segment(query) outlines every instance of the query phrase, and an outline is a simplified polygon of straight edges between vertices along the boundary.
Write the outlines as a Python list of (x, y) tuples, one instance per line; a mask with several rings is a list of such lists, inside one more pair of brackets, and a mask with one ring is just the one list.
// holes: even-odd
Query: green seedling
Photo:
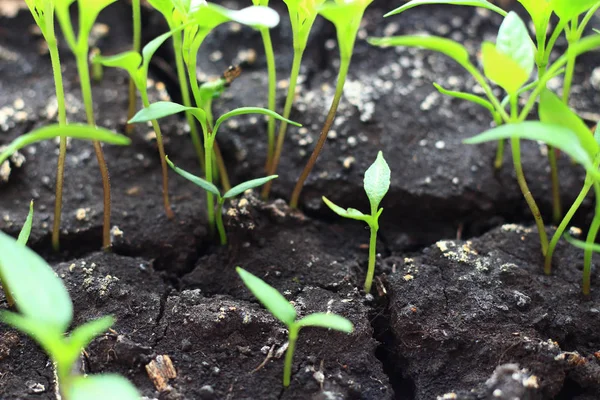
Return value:
[[(141, 36), (142, 32), (141, 21), (141, 7), (140, 0), (131, 0), (133, 24), (133, 51), (139, 53), (141, 50)], [(137, 85), (131, 77), (129, 84), (129, 99), (127, 120), (131, 119), (137, 110), (137, 100), (136, 93)], [(129, 124), (126, 127), (126, 133), (131, 134), (133, 126)]]
[[(60, 125), (67, 125), (66, 109), (66, 105), (59, 53), (58, 44), (55, 33), (54, 24), (54, 2), (46, 0), (26, 0), (27, 5), (47, 44), (50, 56), (55, 86), (58, 110), (58, 121)], [(62, 205), (62, 201), (64, 181), (64, 167), (65, 163), (67, 146), (66, 137), (61, 137), (59, 144), (59, 151), (57, 167), (57, 173), (55, 193), (55, 202), (54, 217), (52, 235), (52, 245), (55, 251), (59, 250), (59, 245)]]
[[(301, 125), (282, 117), (278, 114), (266, 109), (253, 107), (246, 107), (235, 109), (219, 117), (215, 122), (214, 127), (209, 124), (207, 114), (203, 109), (195, 107), (188, 107), (172, 102), (158, 102), (152, 104), (148, 107), (139, 111), (129, 123), (135, 123), (146, 122), (182, 112), (190, 112), (198, 121), (202, 129), (204, 138), (205, 170), (205, 180), (210, 183), (213, 184), (212, 163), (213, 148), (216, 136), (220, 127), (226, 120), (235, 116), (247, 114), (263, 114), (299, 126)], [(210, 232), (214, 232), (215, 228), (214, 201), (214, 194), (207, 190), (207, 213)]]
[(377, 233), (379, 228), (378, 220), (384, 208), (379, 208), (379, 204), (389, 189), (390, 183), (390, 170), (388, 165), (385, 160), (381, 151), (379, 151), (376, 160), (366, 171), (364, 177), (363, 185), (371, 206), (371, 214), (364, 214), (360, 211), (353, 208), (345, 209), (335, 204), (323, 196), (322, 199), (329, 208), (341, 217), (363, 221), (370, 227), (370, 239), (368, 269), (364, 285), (364, 289), (366, 293), (370, 293), (375, 270)]
[(335, 314), (327, 313), (314, 313), (297, 320), (297, 314), (295, 309), (286, 298), (275, 289), (256, 276), (237, 266), (236, 270), (246, 286), (260, 302), (276, 318), (286, 325), (288, 329), (288, 345), (285, 358), (283, 382), (284, 387), (290, 386), (292, 364), (295, 347), (300, 329), (304, 327), (320, 327), (335, 330), (351, 334), (354, 328), (352, 323), (347, 319)]
[(324, 145), (331, 127), (334, 121), (338, 106), (343, 93), (343, 88), (350, 64), (356, 38), (364, 12), (369, 5), (371, 4), (372, 0), (337, 0), (324, 3), (318, 10), (319, 14), (333, 23), (336, 29), (338, 45), (340, 50), (340, 65), (334, 97), (324, 125), (322, 129), (316, 145), (301, 175), (296, 184), (291, 196), (290, 207), (297, 208), (301, 192), (305, 182), (312, 170)]
[(262, 186), (267, 182), (278, 177), (277, 175), (250, 180), (242, 183), (230, 189), (222, 195), (218, 188), (213, 184), (178, 167), (173, 164), (167, 157), (166, 160), (169, 166), (178, 174), (197, 185), (206, 191), (212, 193), (217, 200), (216, 225), (220, 239), (221, 245), (227, 244), (227, 237), (223, 223), (222, 210), (225, 200), (234, 198), (247, 190)]
[(0, 311), (0, 320), (30, 336), (40, 345), (54, 363), (56, 370), (58, 391), (64, 400), (112, 399), (129, 400), (138, 400), (140, 396), (136, 389), (123, 377), (111, 374), (93, 375), (85, 377), (74, 373), (75, 367), (83, 349), (97, 336), (108, 329), (114, 322), (113, 317), (105, 317), (89, 322), (74, 329), (68, 337), (64, 336), (72, 321), (73, 307), (70, 297), (63, 283), (48, 264), (34, 252), (4, 233), (0, 232), (0, 274), (5, 292), (10, 293), (20, 313)]
[[(318, 13), (318, 8), (322, 5), (325, 0), (284, 0), (287, 6), (292, 29), (294, 54), (289, 78), (288, 89), (284, 109), (282, 114), (284, 118), (289, 118), (296, 95), (296, 90), (299, 73), (304, 52), (306, 48), (310, 32)], [(280, 124), (274, 153), (271, 160), (267, 162), (268, 166), (267, 172), (269, 176), (276, 173), (280, 160), (287, 128), (286, 122)], [(270, 192), (271, 186), (269, 183), (263, 187), (261, 195), (263, 199), (267, 199)]]
[[(268, 78), (268, 109), (275, 112), (276, 102), (276, 68), (274, 52), (269, 28), (265, 27), (259, 27), (259, 31), (263, 42), (267, 66)], [(265, 166), (265, 171), (267, 171), (274, 155), (275, 149), (275, 128), (276, 122), (274, 118), (269, 118), (268, 123), (268, 147), (267, 158)], [(254, 5), (267, 7), (270, 0), (252, 0)]]
[[(99, 13), (106, 7), (117, 0), (97, 0), (91, 1), (77, 0), (79, 15), (79, 25), (76, 37), (69, 12), (69, 7), (75, 0), (55, 0), (57, 17), (66, 41), (75, 57), (78, 71), (83, 99), (86, 111), (87, 121), (90, 126), (96, 127), (94, 112), (89, 68), (88, 64), (89, 46), (89, 36), (94, 23)], [(111, 215), (111, 200), (109, 172), (100, 142), (94, 140), (93, 144), (102, 177), (104, 210), (103, 227), (103, 238), (102, 247), (107, 250), (111, 245), (110, 225)]]
[[(143, 49), (141, 54), (135, 51), (130, 51), (113, 56), (106, 57), (98, 56), (92, 59), (94, 64), (99, 64), (110, 67), (117, 67), (126, 70), (129, 74), (130, 78), (141, 97), (144, 108), (150, 107), (150, 103), (147, 90), (147, 84), (150, 62), (153, 56), (158, 49), (169, 37), (180, 32), (185, 26), (181, 26), (172, 31), (161, 35), (149, 42)], [(162, 179), (163, 201), (166, 215), (170, 219), (175, 217), (170, 205), (169, 195), (168, 170), (165, 160), (165, 153), (161, 129), (156, 119), (151, 121), (156, 136), (162, 170)]]

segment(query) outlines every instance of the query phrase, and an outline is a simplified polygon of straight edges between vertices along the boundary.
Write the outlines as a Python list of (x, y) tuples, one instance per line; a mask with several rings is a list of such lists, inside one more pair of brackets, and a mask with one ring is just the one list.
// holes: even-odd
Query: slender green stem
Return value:
[[(544, 58), (546, 66), (548, 64), (551, 53), (558, 38), (565, 28), (567, 26), (565, 22), (561, 21), (559, 21), (552, 34), (545, 49), (545, 53)], [(539, 79), (543, 75), (538, 75)]]
[(551, 175), (552, 198), (553, 222), (556, 224), (561, 220), (562, 216), (562, 206), (560, 194), (560, 187), (556, 154), (554, 147), (548, 145), (547, 147), (548, 155), (547, 155), (550, 167)]
[[(300, 70), (304, 48), (295, 49), (289, 81), (288, 90), (283, 112), (283, 117), (289, 120), (289, 118), (294, 101), (298, 77)], [(280, 124), (274, 156), (267, 175), (274, 175), (277, 170), (281, 155), (288, 123), (281, 121)], [(269, 195), (271, 187), (273, 181), (268, 181), (263, 187), (261, 194), (263, 199), (267, 199)]]
[(226, 232), (224, 226), (222, 214), (223, 205), (225, 199), (221, 198), (219, 198), (217, 203), (216, 218), (216, 224), (220, 239), (221, 245), (226, 245), (227, 243), (227, 239)]
[(15, 301), (11, 293), (8, 285), (0, 273), (0, 285), (1, 285), (4, 292), (5, 298), (7, 302), (9, 308), (11, 308), (15, 305)]
[[(141, 49), (141, 13), (140, 0), (132, 0), (133, 30), (133, 50), (139, 53)], [(136, 89), (134, 80), (130, 77), (129, 86), (129, 90), (128, 121), (135, 115), (137, 106)], [(130, 134), (133, 129), (133, 124), (127, 124), (125, 133)]]
[[(213, 167), (216, 168), (219, 173), (218, 179), (219, 179), (222, 187), (225, 192), (231, 189), (231, 186), (226, 166), (219, 146), (217, 141), (215, 140), (213, 148), (214, 148), (214, 154)], [(203, 104), (198, 105), (198, 107), (204, 110), (206, 114), (207, 121), (207, 125), (212, 128), (214, 121), (212, 110), (212, 97)], [(215, 137), (217, 132), (213, 132)], [(217, 179), (216, 175), (214, 178)]]
[(583, 294), (587, 296), (590, 294), (591, 278), (591, 267), (593, 251), (592, 246), (595, 242), (598, 231), (600, 227), (600, 184), (597, 182), (593, 182), (596, 199), (596, 205), (595, 214), (586, 239), (586, 243), (589, 245), (584, 251), (583, 285), (582, 286)]
[[(189, 90), (189, 88), (186, 77), (182, 51), (182, 32), (176, 32), (173, 36), (173, 42), (175, 53), (176, 68), (183, 102), (185, 107), (191, 107), (192, 105)], [(200, 164), (203, 171), (205, 170), (204, 159), (204, 152), (198, 131), (195, 119), (191, 113), (186, 111), (185, 115), (190, 129), (190, 136)]]
[(563, 102), (568, 105), (572, 82), (573, 79), (576, 60), (576, 57), (569, 57), (567, 63), (565, 71), (562, 98)]
[(376, 216), (377, 210), (374, 210), (374, 214), (372, 211), (373, 222), (369, 224), (370, 230), (370, 237), (369, 254), (368, 269), (364, 287), (365, 293), (370, 293), (372, 282), (374, 276), (376, 263), (376, 248), (378, 227), (378, 223), (376, 220)]
[[(268, 109), (275, 112), (276, 102), (276, 68), (275, 59), (269, 28), (261, 28), (260, 31), (264, 46), (267, 64), (268, 78)], [(275, 150), (275, 118), (269, 116), (268, 125), (268, 152), (265, 167), (265, 171), (268, 171), (273, 159)]]
[(576, 212), (579, 208), (589, 192), (593, 184), (592, 179), (588, 176), (586, 176), (586, 180), (584, 185), (579, 194), (561, 221), (550, 241), (545, 258), (544, 271), (547, 275), (551, 275), (552, 262), (552, 258), (557, 244)]
[[(205, 148), (205, 171), (206, 175), (205, 178), (208, 182), (213, 183), (212, 174), (212, 163), (213, 147), (214, 137), (212, 137), (212, 133), (207, 133), (204, 138)], [(211, 235), (214, 234), (215, 226), (214, 198), (214, 195), (210, 191), (206, 191), (207, 197), (207, 211), (209, 228)]]
[(283, 383), (284, 387), (289, 387), (291, 380), (291, 372), (295, 347), (297, 340), (299, 331), (299, 327), (293, 324), (287, 328), (289, 329), (288, 346), (285, 357), (284, 370)]
[[(495, 169), (499, 169), (502, 167), (503, 163), (504, 156), (505, 140), (502, 139), (497, 141), (497, 150), (495, 159), (494, 163), (494, 167)], [(493, 118), (496, 126), (499, 126), (503, 124), (503, 122), (501, 117), (498, 113), (494, 112), (493, 114)]]
[[(94, 140), (93, 144), (101, 174), (103, 187), (103, 203), (104, 207), (103, 228), (103, 249), (109, 249), (111, 245), (110, 231), (111, 211), (110, 179), (108, 169), (100, 142)], [(75, 55), (77, 62), (77, 67), (81, 85), (82, 95), (86, 111), (88, 125), (96, 127), (95, 122), (91, 86), (87, 56), (87, 51)]]
[(600, 3), (596, 3), (593, 7), (589, 9), (579, 25), (577, 31), (577, 35), (579, 39), (583, 34), (586, 27), (595, 13), (600, 7)]

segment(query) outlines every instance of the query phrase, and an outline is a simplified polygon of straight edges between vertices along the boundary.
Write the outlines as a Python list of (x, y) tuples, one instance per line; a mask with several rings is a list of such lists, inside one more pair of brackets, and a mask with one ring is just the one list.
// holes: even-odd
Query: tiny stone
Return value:
[(76, 219), (79, 221), (81, 221), (85, 219), (86, 217), (86, 210), (83, 208), (78, 208), (80, 209), (76, 210)]
[(435, 143), (435, 147), (438, 149), (444, 149), (446, 146), (445, 142), (440, 140)]
[(351, 156), (349, 156), (344, 159), (342, 163), (344, 168), (349, 170), (354, 163), (355, 161), (355, 158)]
[(328, 139), (336, 139), (337, 137), (337, 132), (334, 130), (330, 130), (327, 136)]
[(355, 147), (357, 143), (357, 141), (355, 137), (352, 136), (347, 139), (348, 146), (349, 145), (351, 147)]
[(459, 183), (459, 178), (457, 177), (455, 177), (452, 179), (452, 183), (456, 185), (457, 184)]

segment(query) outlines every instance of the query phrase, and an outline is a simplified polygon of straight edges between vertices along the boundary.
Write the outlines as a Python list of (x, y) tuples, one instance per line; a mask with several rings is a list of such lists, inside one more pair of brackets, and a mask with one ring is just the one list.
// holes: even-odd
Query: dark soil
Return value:
[[(12, 169), (9, 181), (0, 185), (0, 229), (16, 236), (26, 216), (30, 199), (34, 199), (36, 212), (30, 246), (47, 258), (66, 283), (75, 304), (75, 325), (111, 313), (117, 320), (112, 331), (94, 341), (81, 361), (82, 373), (117, 372), (131, 379), (147, 399), (599, 399), (600, 395), (598, 297), (595, 279), (591, 298), (580, 297), (582, 253), (564, 244), (557, 249), (554, 276), (543, 276), (536, 232), (513, 175), (509, 153), (501, 170), (492, 169), (495, 145), (467, 146), (461, 141), (488, 128), (490, 117), (480, 108), (438, 95), (431, 83), (435, 81), (452, 90), (471, 90), (475, 84), (456, 64), (440, 55), (422, 51), (370, 48), (364, 37), (429, 31), (463, 41), (475, 55), (482, 37), (491, 40), (502, 19), (489, 13), (453, 7), (416, 8), (406, 15), (383, 20), (381, 16), (395, 6), (381, 0), (368, 9), (332, 136), (302, 194), (302, 212), (290, 210), (282, 199), (262, 203), (252, 193), (225, 205), (229, 247), (217, 247), (207, 234), (203, 191), (172, 173), (170, 189), (176, 218), (169, 222), (162, 207), (160, 166), (155, 141), (146, 135), (152, 128), (137, 126), (130, 147), (104, 146), (112, 180), (114, 241), (112, 253), (97, 253), (101, 240), (102, 188), (91, 144), (73, 140), (68, 153), (60, 254), (50, 250), (57, 143), (45, 142), (24, 149), (25, 164)], [(12, 19), (0, 16), (0, 144), (54, 120), (54, 88), (41, 37), (30, 33), (31, 18), (24, 10)], [(318, 19), (303, 65), (301, 89), (292, 115), (304, 128), (290, 127), (272, 199), (287, 198), (315, 142), (333, 94), (337, 61), (335, 33), (330, 24)], [(219, 75), (227, 66), (245, 60), (244, 51), (255, 50), (257, 61), (243, 61), (244, 73), (215, 104), (215, 115), (239, 106), (266, 105), (266, 74), (260, 34), (225, 24), (205, 41), (199, 61), (201, 79)], [(286, 330), (251, 295), (234, 272), (238, 264), (261, 277), (292, 301), (300, 315), (329, 310), (351, 319), (356, 331), (349, 336), (320, 329), (304, 329), (300, 335), (290, 389), (281, 388), (283, 361), (278, 352), (286, 342)], [(52, 365), (31, 340), (0, 325), (0, 399), (55, 399)], [(319, 200), (323, 194), (342, 206), (368, 209), (361, 176), (381, 148), (392, 170), (392, 187), (384, 200), (374, 298), (361, 292), (367, 261), (368, 230), (358, 221), (340, 221)], [(264, 175), (266, 131), (262, 118), (242, 118), (224, 126), (219, 138), (233, 183)], [(127, 78), (122, 71), (106, 69), (104, 80), (93, 84), (97, 124), (123, 133), (127, 104)], [(550, 184), (544, 146), (524, 141), (522, 148), (524, 166), (531, 189), (550, 225)], [(128, 49), (130, 16), (126, 2), (118, 2), (99, 16), (111, 31), (96, 42), (105, 55)], [(197, 162), (180, 117), (161, 120), (168, 155), (180, 166), (197, 172)], [(154, 61), (152, 75), (156, 83), (150, 92), (153, 99), (178, 98), (170, 49), (165, 45)], [(594, 57), (581, 57), (573, 105), (580, 112), (594, 114), (599, 95), (590, 82)], [(61, 51), (71, 121), (85, 121), (74, 61), (64, 47)], [(290, 32), (284, 5), (274, 5), (284, 18), (273, 34), (280, 81), (286, 78), (291, 60)], [(170, 357), (178, 374), (160, 394), (143, 367), (162, 354)], [(559, 157), (564, 205), (569, 205), (581, 187), (583, 172), (563, 156)], [(165, 28), (160, 16), (145, 11), (145, 38), (153, 38)], [(574, 222), (585, 228), (592, 203), (588, 199)], [(274, 356), (259, 368), (271, 350)], [(227, 3), (237, 9), (247, 4)]]

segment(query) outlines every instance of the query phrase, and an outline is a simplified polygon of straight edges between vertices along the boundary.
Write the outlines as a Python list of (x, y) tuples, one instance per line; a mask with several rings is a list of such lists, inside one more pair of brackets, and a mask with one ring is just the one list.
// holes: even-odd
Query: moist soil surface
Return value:
[[(176, 217), (168, 221), (162, 208), (160, 162), (150, 126), (136, 126), (129, 147), (103, 146), (111, 175), (113, 247), (110, 253), (99, 252), (102, 226), (102, 187), (91, 143), (72, 140), (67, 157), (60, 253), (51, 252), (50, 239), (58, 145), (50, 140), (21, 150), (22, 162), (12, 160), (9, 180), (0, 183), (0, 230), (17, 236), (32, 198), (36, 205), (30, 246), (47, 259), (67, 285), (75, 306), (74, 326), (109, 313), (117, 319), (111, 331), (95, 340), (82, 356), (79, 368), (84, 373), (119, 372), (131, 380), (148, 399), (600, 399), (599, 323), (600, 303), (595, 278), (590, 298), (580, 296), (582, 252), (561, 242), (555, 255), (553, 276), (545, 276), (535, 227), (516, 184), (508, 150), (501, 170), (492, 168), (496, 145), (466, 146), (461, 141), (490, 127), (490, 116), (477, 107), (437, 94), (432, 81), (452, 90), (473, 90), (475, 83), (457, 65), (442, 56), (419, 50), (371, 48), (365, 37), (430, 32), (462, 41), (475, 56), (482, 38), (492, 40), (502, 18), (481, 10), (434, 6), (383, 20), (382, 15), (396, 5), (377, 0), (366, 12), (339, 112), (325, 149), (304, 190), (300, 210), (291, 210), (285, 202), (311, 151), (333, 95), (338, 60), (334, 28), (321, 19), (316, 21), (303, 64), (300, 88), (292, 117), (305, 125), (288, 129), (281, 166), (270, 201), (263, 202), (252, 192), (225, 204), (224, 214), (230, 245), (218, 247), (206, 228), (204, 192), (172, 173), (169, 191)], [(13, 16), (0, 16), (0, 145), (55, 120), (56, 108), (49, 60), (26, 9)], [(266, 70), (259, 33), (230, 24), (218, 28), (200, 49), (199, 79), (217, 77), (231, 64), (242, 64), (243, 73), (215, 103), (215, 116), (239, 106), (266, 105)], [(252, 296), (234, 272), (240, 265), (280, 290), (302, 316), (315, 312), (334, 312), (352, 320), (356, 330), (350, 335), (308, 327), (301, 332), (294, 361), (291, 387), (281, 387), (286, 331)], [(2, 325), (0, 329), (0, 399), (54, 399), (56, 390), (52, 364), (32, 340)], [(342, 221), (321, 204), (323, 194), (341, 206), (368, 210), (361, 175), (382, 149), (392, 171), (392, 185), (382, 204), (376, 278), (371, 296), (362, 291), (368, 255), (368, 230), (358, 221)], [(243, 117), (224, 125), (218, 137), (233, 184), (264, 175), (266, 124), (262, 118)], [(97, 124), (123, 133), (127, 106), (127, 77), (122, 71), (107, 69), (93, 88)], [(105, 55), (129, 49), (130, 13), (126, 2), (118, 2), (100, 14), (95, 43)], [(550, 228), (551, 191), (544, 145), (524, 141), (521, 152), (528, 182)], [(200, 173), (183, 119), (172, 117), (161, 121), (167, 153), (173, 161), (189, 171)], [(165, 45), (152, 62), (151, 98), (179, 100), (171, 49)], [(578, 65), (572, 107), (593, 118), (598, 95), (591, 78), (595, 57), (585, 56)], [(272, 32), (277, 59), (280, 109), (292, 54), (289, 22), (285, 18)], [(61, 50), (70, 121), (85, 121), (75, 62), (61, 43)], [(566, 156), (559, 157), (563, 203), (568, 206), (581, 188), (583, 173)], [(151, 362), (166, 362), (171, 359), (177, 376), (159, 382), (151, 379), (145, 368)], [(164, 31), (163, 17), (144, 10), (145, 38), (150, 39)], [(588, 198), (573, 222), (585, 229), (593, 203)], [(241, 8), (247, 4), (228, 2), (228, 7)], [(286, 7), (274, 4), (283, 17)]]

